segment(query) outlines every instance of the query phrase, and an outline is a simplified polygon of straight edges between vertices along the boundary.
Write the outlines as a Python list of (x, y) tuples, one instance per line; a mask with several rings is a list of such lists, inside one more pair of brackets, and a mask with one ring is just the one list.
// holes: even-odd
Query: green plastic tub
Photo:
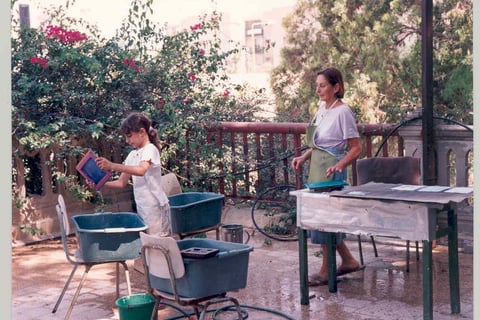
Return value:
[[(182, 278), (178, 279), (176, 283), (178, 292), (182, 297), (196, 298), (223, 293), (240, 289), (245, 288), (247, 281), (249, 255), (253, 248), (251, 245), (208, 239), (185, 239), (177, 241), (180, 250), (192, 248), (199, 248), (218, 249), (218, 253), (212, 257), (200, 258), (183, 258), (186, 273)], [(149, 277), (152, 287), (165, 292), (174, 293), (171, 286), (170, 279), (160, 278), (150, 274)]]
[(116, 301), (116, 306), (118, 307), (120, 320), (150, 320), (154, 307), (155, 303), (155, 299), (150, 295), (146, 293), (142, 293), (140, 294), (135, 294), (118, 298)]
[(141, 246), (139, 232), (147, 230), (147, 225), (143, 221), (136, 213), (122, 212), (116, 213), (107, 213), (85, 214), (76, 215), (72, 217), (73, 222), (75, 226), (77, 239), (84, 261), (89, 262), (116, 261), (135, 259), (140, 258)]
[(221, 217), (223, 201), (225, 197), (224, 195), (210, 192), (187, 192), (169, 196), (169, 200), (171, 215), (172, 232), (177, 234), (189, 232), (215, 226), (221, 222)]

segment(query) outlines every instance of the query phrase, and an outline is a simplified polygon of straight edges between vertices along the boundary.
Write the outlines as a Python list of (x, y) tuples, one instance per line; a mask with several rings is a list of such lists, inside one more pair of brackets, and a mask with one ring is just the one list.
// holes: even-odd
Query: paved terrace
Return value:
[[(248, 279), (246, 288), (230, 293), (243, 305), (276, 310), (278, 314), (245, 307), (251, 320), (285, 319), (283, 314), (292, 319), (315, 320), (319, 319), (380, 320), (407, 319), (423, 319), (422, 294), (422, 265), (413, 258), (409, 273), (405, 272), (405, 242), (382, 238), (377, 239), (379, 257), (375, 257), (372, 246), (366, 241), (363, 246), (366, 267), (365, 270), (347, 275), (338, 284), (338, 293), (329, 293), (327, 285), (310, 288), (310, 304), (304, 307), (300, 303), (297, 242), (273, 242), (268, 244), (260, 233), (253, 231), (249, 207), (227, 206), (224, 215), (224, 223), (241, 223), (251, 235), (249, 242), (254, 248), (249, 257)], [(64, 317), (83, 269), (79, 269), (56, 314), (50, 313), (72, 268), (66, 259), (59, 240), (51, 240), (31, 245), (14, 247), (12, 251), (12, 319), (24, 320), (33, 319), (37, 320), (60, 319)], [(473, 254), (459, 253), (461, 313), (457, 315), (450, 314), (448, 279), (448, 259), (446, 247), (438, 244), (433, 253), (434, 305), (434, 319), (473, 319)], [(115, 264), (93, 266), (70, 319), (120, 319), (115, 302)], [(129, 261), (132, 293), (141, 293), (146, 291), (144, 276), (133, 268), (133, 261)], [(317, 257), (318, 246), (309, 244), (309, 272), (318, 271), (321, 257)], [(169, 308), (159, 311), (159, 319), (177, 318), (178, 311)], [(354, 255), (359, 256), (356, 238), (348, 238), (348, 244)], [(121, 295), (126, 295), (126, 287), (121, 272)], [(214, 232), (208, 234), (208, 238), (214, 238)], [(232, 313), (222, 314), (232, 319)]]

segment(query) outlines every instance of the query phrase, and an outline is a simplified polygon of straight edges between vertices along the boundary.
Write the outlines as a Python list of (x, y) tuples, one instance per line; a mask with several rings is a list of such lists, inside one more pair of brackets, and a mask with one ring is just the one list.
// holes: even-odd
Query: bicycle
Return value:
[(296, 190), (295, 185), (278, 185), (267, 189), (258, 195), (252, 206), (251, 215), (253, 223), (259, 232), (269, 238), (280, 241), (298, 241), (298, 229), (296, 225), (296, 197), (290, 195), (290, 191)]

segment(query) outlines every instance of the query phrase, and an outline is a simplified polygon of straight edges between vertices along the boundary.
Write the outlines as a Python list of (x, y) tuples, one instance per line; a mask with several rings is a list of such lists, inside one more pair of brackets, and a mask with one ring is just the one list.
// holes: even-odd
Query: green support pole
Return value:
[(328, 268), (328, 280), (329, 292), (333, 293), (337, 292), (336, 271), (336, 234), (334, 233), (329, 232), (327, 236), (327, 246)]
[(448, 218), (448, 225), (449, 229), (448, 234), (448, 244), (449, 266), (450, 295), (451, 309), (451, 314), (456, 314), (460, 313), (460, 302), (459, 279), (459, 272), (458, 249), (458, 231), (456, 210), (452, 209), (447, 210)]
[(306, 230), (302, 229), (303, 228), (298, 227), (299, 252), (299, 267), (300, 281), (301, 301), (301, 305), (309, 305), (309, 299), (308, 294), (309, 296), (308, 281), (308, 262), (307, 241), (307, 237)]
[(424, 240), (423, 243), (423, 308), (424, 320), (433, 320), (433, 295), (432, 284), (433, 280), (432, 275), (432, 242), (429, 240)]

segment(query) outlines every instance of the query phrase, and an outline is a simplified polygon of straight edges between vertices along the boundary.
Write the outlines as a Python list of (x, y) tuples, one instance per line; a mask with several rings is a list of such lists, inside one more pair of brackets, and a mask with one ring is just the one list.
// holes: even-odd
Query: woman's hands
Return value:
[(326, 172), (326, 176), (329, 177), (333, 174), (336, 173), (341, 173), (343, 171), (343, 167), (340, 164), (340, 162), (338, 162), (335, 165), (328, 168), (327, 168)]
[[(308, 149), (303, 155), (296, 157), (295, 156), (292, 160), (291, 165), (293, 169), (296, 173), (301, 173), (302, 166), (306, 160), (310, 159), (312, 153), (312, 149)], [(342, 160), (338, 162), (333, 166), (327, 168), (326, 172), (326, 176), (328, 177), (335, 173), (341, 173), (346, 165), (348, 165), (348, 161), (345, 165), (344, 163), (347, 162)]]
[(354, 162), (354, 160), (358, 158), (362, 151), (362, 147), (361, 145), (360, 138), (351, 138), (347, 140), (348, 146), (348, 150), (349, 150), (345, 156), (333, 166), (329, 167), (326, 172), (328, 178), (332, 174), (342, 172), (344, 168), (345, 168)]
[(308, 160), (311, 156), (312, 150), (310, 149), (308, 149), (305, 153), (300, 156), (296, 157), (293, 158), (291, 164), (291, 165), (293, 169), (296, 173), (301, 173), (302, 166), (306, 160)]
[(300, 173), (302, 165), (303, 165), (304, 161), (301, 156), (297, 157), (294, 157), (292, 160), (291, 165), (295, 173)]

